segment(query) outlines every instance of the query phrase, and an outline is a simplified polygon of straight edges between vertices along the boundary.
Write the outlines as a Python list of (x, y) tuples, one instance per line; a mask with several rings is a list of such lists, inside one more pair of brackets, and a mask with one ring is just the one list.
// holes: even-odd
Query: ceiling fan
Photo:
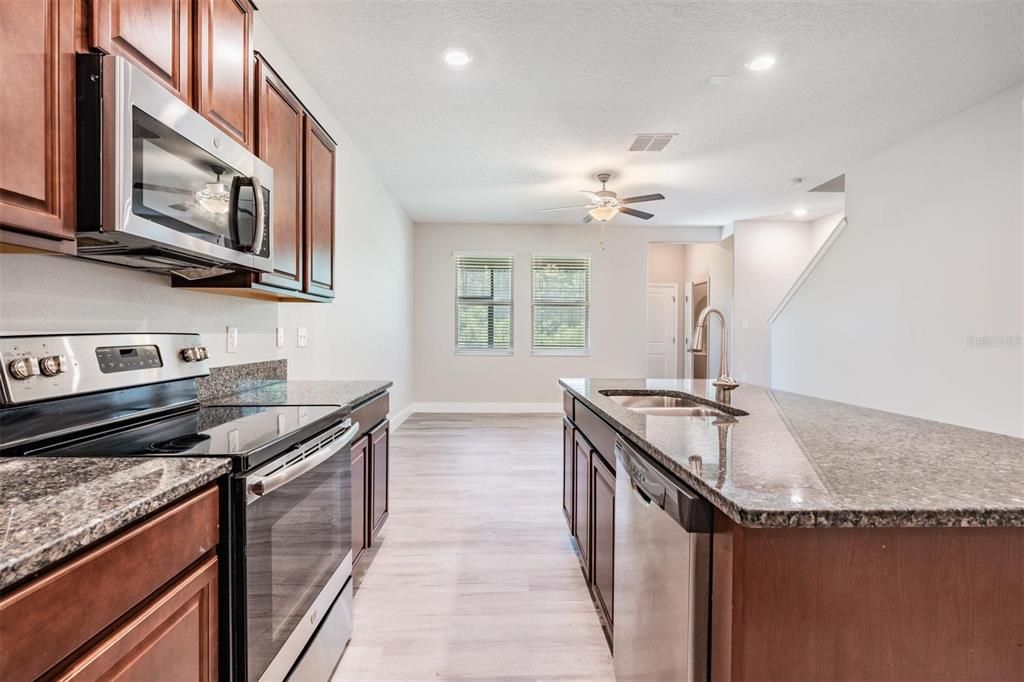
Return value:
[(583, 208), (588, 209), (588, 213), (582, 219), (581, 223), (588, 223), (595, 219), (601, 222), (607, 222), (620, 213), (628, 215), (645, 220), (652, 218), (654, 214), (630, 208), (627, 204), (666, 199), (663, 195), (658, 193), (637, 196), (619, 199), (616, 193), (606, 189), (606, 183), (611, 177), (611, 173), (601, 173), (596, 175), (596, 179), (602, 183), (602, 189), (598, 191), (579, 190), (591, 200), (590, 204), (579, 206), (572, 206), (544, 209), (542, 211), (552, 211), (569, 210)]

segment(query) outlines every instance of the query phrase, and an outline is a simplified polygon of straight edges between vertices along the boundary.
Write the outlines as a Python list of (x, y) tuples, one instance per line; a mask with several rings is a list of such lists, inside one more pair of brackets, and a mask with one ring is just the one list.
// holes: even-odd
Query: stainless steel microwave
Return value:
[(77, 249), (80, 256), (144, 270), (173, 273), (193, 279), (244, 269), (271, 271), (273, 170), (240, 144), (213, 125), (144, 72), (119, 56), (77, 55)]

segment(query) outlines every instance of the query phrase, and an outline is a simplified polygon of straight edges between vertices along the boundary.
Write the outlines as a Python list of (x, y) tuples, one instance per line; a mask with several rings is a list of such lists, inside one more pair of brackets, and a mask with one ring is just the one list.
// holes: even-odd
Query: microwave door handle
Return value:
[(293, 464), (284, 467), (269, 475), (246, 479), (246, 489), (248, 501), (251, 502), (293, 481), (321, 464), (349, 445), (358, 433), (360, 426), (356, 421), (348, 428), (344, 434), (326, 446)]
[(251, 248), (251, 252), (258, 256), (261, 252), (265, 236), (266, 229), (265, 224), (265, 204), (260, 182), (258, 178), (254, 176), (250, 179), (254, 194), (255, 214), (254, 218), (255, 222), (254, 236)]

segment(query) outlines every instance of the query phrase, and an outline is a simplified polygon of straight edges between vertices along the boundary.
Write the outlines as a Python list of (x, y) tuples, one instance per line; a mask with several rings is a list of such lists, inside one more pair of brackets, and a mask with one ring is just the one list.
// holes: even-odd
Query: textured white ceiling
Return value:
[[(837, 195), (806, 194), (806, 190), (846, 169), (852, 163), (913, 132), (1024, 80), (1024, 2), (657, 2), (538, 0), (260, 0), (261, 16), (304, 71), (414, 222), (575, 223), (583, 212), (541, 213), (540, 208), (577, 204), (577, 189), (596, 187), (591, 174), (606, 169), (619, 174), (609, 185), (623, 196), (661, 191), (669, 199), (640, 206), (658, 214), (649, 224), (719, 224), (740, 219), (785, 213), (800, 203), (817, 215), (841, 201)], [(629, 153), (625, 148), (637, 132), (676, 132), (680, 135), (662, 153)], [(440, 53), (453, 44), (468, 48), (475, 57), (470, 67), (456, 72), (443, 64)], [(775, 71), (752, 75), (742, 66), (751, 56), (767, 50), (779, 56)], [(706, 83), (713, 74), (733, 77), (723, 86)], [(803, 187), (793, 189), (790, 178), (804, 177)]]

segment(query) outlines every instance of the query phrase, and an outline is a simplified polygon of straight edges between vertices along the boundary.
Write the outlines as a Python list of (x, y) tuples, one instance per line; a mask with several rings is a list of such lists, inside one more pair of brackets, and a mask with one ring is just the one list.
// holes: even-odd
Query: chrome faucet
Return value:
[(706, 307), (700, 313), (694, 335), (694, 342), (689, 352), (704, 352), (704, 330), (708, 316), (713, 314), (718, 316), (722, 325), (720, 366), (721, 375), (711, 383), (716, 387), (716, 398), (721, 402), (729, 404), (729, 391), (735, 389), (740, 384), (729, 375), (728, 352), (728, 332), (727, 323), (723, 313), (718, 308)]

